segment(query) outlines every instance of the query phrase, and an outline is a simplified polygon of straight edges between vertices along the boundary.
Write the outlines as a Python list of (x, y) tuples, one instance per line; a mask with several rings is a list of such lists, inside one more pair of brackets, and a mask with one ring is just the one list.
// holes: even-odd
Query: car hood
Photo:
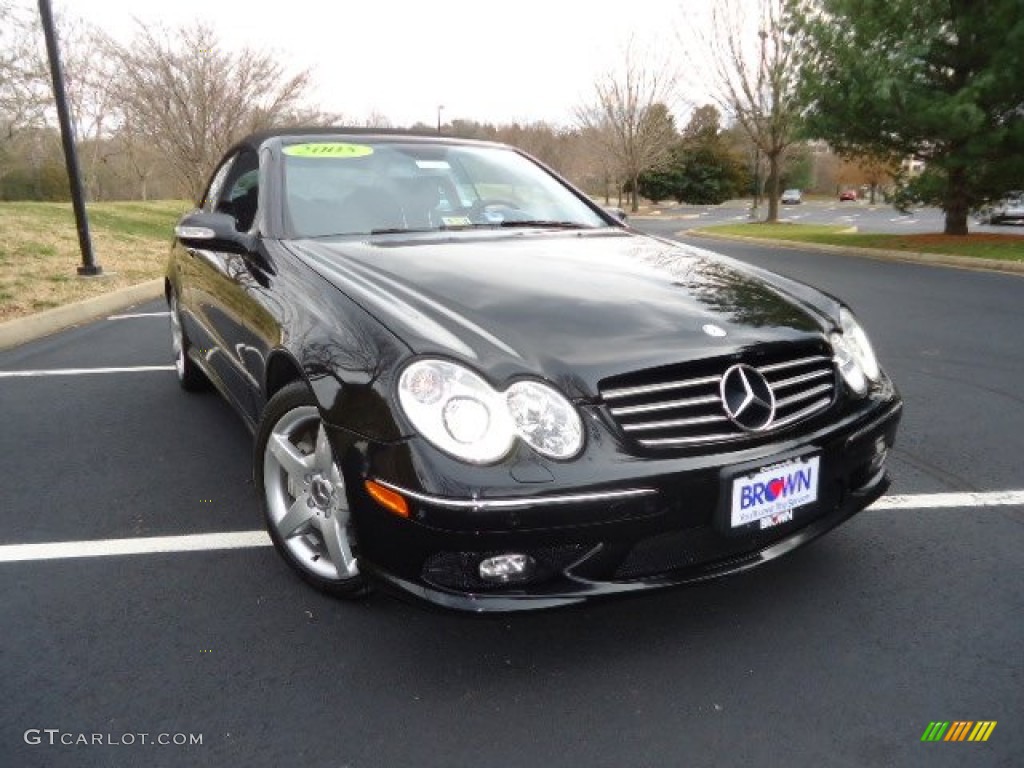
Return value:
[(707, 251), (622, 230), (605, 233), (457, 233), (409, 238), (378, 237), (375, 241), (313, 240), (289, 241), (290, 249), (305, 263), (370, 312), (418, 354), (439, 355), (463, 360), (489, 377), (499, 387), (516, 375), (538, 374), (554, 382), (573, 398), (595, 397), (599, 381), (609, 376), (693, 358), (732, 353), (760, 343), (814, 338), (829, 330), (837, 308), (834, 300), (810, 288)]

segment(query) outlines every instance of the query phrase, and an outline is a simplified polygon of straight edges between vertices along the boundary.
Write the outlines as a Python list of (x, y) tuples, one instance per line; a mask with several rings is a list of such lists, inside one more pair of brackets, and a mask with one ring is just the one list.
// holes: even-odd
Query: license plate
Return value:
[(792, 520), (794, 509), (816, 502), (818, 497), (820, 456), (783, 462), (733, 480), (730, 524), (733, 529), (758, 523), (761, 530)]

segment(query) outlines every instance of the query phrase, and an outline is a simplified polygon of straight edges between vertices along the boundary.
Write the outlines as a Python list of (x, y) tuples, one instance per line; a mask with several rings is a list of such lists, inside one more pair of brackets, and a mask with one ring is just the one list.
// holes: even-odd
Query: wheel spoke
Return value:
[(315, 457), (303, 455), (284, 435), (276, 433), (271, 434), (268, 444), (269, 450), (298, 488), (302, 488), (306, 480), (306, 476), (314, 469)]
[(170, 322), (172, 345), (172, 350), (174, 357), (174, 363), (180, 377), (183, 374), (184, 368), (184, 341), (180, 318), (178, 311), (177, 301), (172, 299), (170, 306)]
[(345, 523), (347, 515), (332, 514), (330, 518), (322, 522), (320, 530), (332, 564), (337, 572), (337, 577), (342, 579), (354, 576), (358, 573), (357, 563), (350, 546)]
[(268, 521), (277, 543), (285, 548), (293, 565), (303, 571), (332, 584), (347, 582), (356, 590), (361, 584), (355, 544), (350, 532), (350, 516), (343, 478), (335, 459), (328, 435), (315, 405), (300, 404), (279, 416), (266, 438), (263, 451), (263, 479)]
[(301, 494), (291, 506), (285, 515), (276, 525), (280, 536), (286, 539), (305, 532), (314, 515), (311, 507), (308, 503), (309, 499), (307, 494)]
[(331, 466), (333, 462), (333, 454), (322, 422), (318, 429), (314, 454), (315, 458), (314, 465), (319, 470), (324, 471), (328, 470)]

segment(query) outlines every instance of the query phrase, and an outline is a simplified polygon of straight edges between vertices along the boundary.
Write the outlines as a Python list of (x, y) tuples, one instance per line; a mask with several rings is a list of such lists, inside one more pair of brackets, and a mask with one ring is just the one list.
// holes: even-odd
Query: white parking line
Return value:
[(10, 562), (127, 555), (217, 550), (271, 546), (271, 540), (264, 530), (222, 533), (198, 534), (191, 535), (62, 542), (0, 546), (0, 562)]
[(32, 370), (0, 371), (0, 378), (36, 377), (53, 376), (67, 376), (118, 373), (151, 372), (163, 372), (176, 370), (173, 365), (156, 366), (115, 367), (103, 368), (81, 368)]
[(135, 313), (111, 315), (106, 318), (108, 320), (116, 320), (142, 318), (155, 317), (168, 317), (170, 313), (167, 311), (159, 311), (161, 312), (139, 313)]
[[(272, 541), (264, 530), (243, 531), (156, 537), (56, 542), (50, 543), (0, 545), (0, 563), (94, 557), (120, 556), (138, 554), (170, 553), (250, 548), (270, 546)], [(978, 493), (950, 493), (886, 496), (878, 500), (868, 511), (925, 509), (972, 508), (1008, 506), (1024, 506), (1024, 489), (998, 492)]]
[(969, 493), (948, 493), (909, 495), (897, 495), (882, 497), (870, 509), (877, 510), (910, 509), (932, 509), (978, 507), (1013, 506), (1024, 505), (1024, 491), (1005, 491), (1003, 492)]

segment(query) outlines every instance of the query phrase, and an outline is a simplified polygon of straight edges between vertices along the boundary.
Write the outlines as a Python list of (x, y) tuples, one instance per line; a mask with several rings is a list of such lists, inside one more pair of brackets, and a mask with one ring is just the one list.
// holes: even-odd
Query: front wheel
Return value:
[(300, 577), (320, 590), (342, 597), (358, 597), (367, 591), (366, 579), (359, 569), (354, 531), (351, 518), (346, 485), (328, 438), (313, 396), (303, 382), (296, 382), (282, 389), (268, 402), (258, 429), (254, 459), (254, 478), (266, 519), (269, 534), (277, 551)]
[(209, 382), (205, 375), (187, 354), (191, 344), (182, 324), (179, 302), (175, 294), (171, 293), (169, 300), (170, 332), (175, 369), (180, 386), (187, 391), (198, 391), (208, 388)]

